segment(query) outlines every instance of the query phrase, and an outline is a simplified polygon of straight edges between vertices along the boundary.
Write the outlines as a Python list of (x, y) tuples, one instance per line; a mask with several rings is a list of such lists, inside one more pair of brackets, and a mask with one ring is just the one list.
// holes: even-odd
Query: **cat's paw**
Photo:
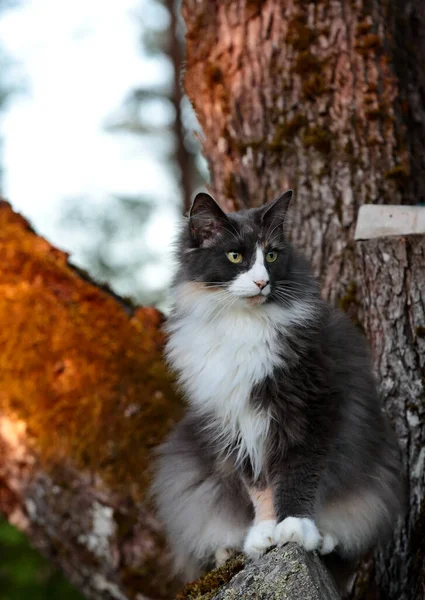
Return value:
[(321, 555), (325, 555), (330, 553), (334, 550), (338, 543), (337, 540), (332, 534), (327, 533), (323, 535), (321, 547), (320, 546), (319, 552)]
[(243, 551), (251, 558), (256, 559), (263, 555), (270, 546), (274, 545), (274, 530), (276, 526), (276, 520), (264, 520), (252, 526), (249, 531), (245, 540)]
[(287, 517), (277, 525), (274, 531), (274, 542), (278, 547), (290, 542), (294, 542), (306, 549), (308, 551), (317, 550), (321, 544), (322, 538), (315, 524), (310, 518)]
[(216, 550), (215, 555), (215, 564), (216, 568), (219, 567), (223, 566), (227, 561), (230, 558), (235, 554), (235, 550), (233, 548), (221, 547)]

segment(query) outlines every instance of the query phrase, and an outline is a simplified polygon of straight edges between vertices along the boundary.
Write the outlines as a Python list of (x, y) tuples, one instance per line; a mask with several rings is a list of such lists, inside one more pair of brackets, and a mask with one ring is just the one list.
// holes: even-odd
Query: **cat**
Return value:
[(166, 357), (176, 373), (189, 404), (185, 416), (159, 448), (152, 489), (174, 558), (176, 572), (187, 582), (216, 564), (220, 565), (235, 551), (242, 551), (257, 560), (269, 547), (293, 541), (305, 548), (352, 562), (390, 534), (404, 506), (404, 488), (398, 444), (381, 408), (366, 341), (345, 314), (324, 302), (308, 263), (287, 240), (287, 212), (292, 193), (291, 189), (266, 206), (226, 214), (206, 192), (197, 195), (183, 227), (177, 249), (178, 269), (173, 287), (174, 303), (167, 327)]

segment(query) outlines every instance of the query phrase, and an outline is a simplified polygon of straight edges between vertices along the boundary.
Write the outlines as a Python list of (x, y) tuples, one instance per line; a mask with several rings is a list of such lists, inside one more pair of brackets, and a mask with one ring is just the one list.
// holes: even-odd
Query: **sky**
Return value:
[[(172, 66), (163, 58), (152, 58), (142, 54), (140, 46), (140, 20), (160, 28), (167, 25), (168, 14), (159, 6), (147, 0), (66, 0), (25, 0), (0, 17), (0, 43), (13, 63), (9, 71), (19, 89), (2, 120), (0, 130), (3, 137), (3, 194), (15, 208), (31, 221), (36, 230), (58, 246), (70, 252), (75, 263), (81, 262), (78, 249), (82, 240), (59, 223), (64, 209), (73, 198), (86, 198), (89, 203), (100, 203), (112, 195), (135, 195), (143, 192), (154, 196), (156, 208), (146, 233), (148, 244), (162, 249), (157, 268), (148, 267), (143, 274), (147, 286), (165, 286), (170, 277), (169, 250), (180, 208), (177, 182), (148, 145), (138, 138), (127, 134), (112, 134), (105, 131), (105, 126), (116, 113), (130, 89), (140, 84), (167, 82), (172, 76)], [(152, 106), (150, 118), (159, 120), (167, 118), (158, 107)]]

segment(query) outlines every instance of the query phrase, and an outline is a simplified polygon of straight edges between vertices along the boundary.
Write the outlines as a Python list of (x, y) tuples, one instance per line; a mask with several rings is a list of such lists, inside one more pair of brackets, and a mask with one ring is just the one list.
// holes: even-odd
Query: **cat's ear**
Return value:
[(229, 223), (227, 216), (214, 199), (207, 193), (201, 192), (196, 195), (192, 204), (189, 214), (189, 224), (191, 235), (201, 246), (206, 247), (213, 245), (215, 239)]
[(265, 227), (270, 227), (273, 223), (277, 226), (280, 222), (283, 224), (293, 194), (293, 190), (288, 190), (272, 202), (264, 207), (262, 217), (262, 221)]

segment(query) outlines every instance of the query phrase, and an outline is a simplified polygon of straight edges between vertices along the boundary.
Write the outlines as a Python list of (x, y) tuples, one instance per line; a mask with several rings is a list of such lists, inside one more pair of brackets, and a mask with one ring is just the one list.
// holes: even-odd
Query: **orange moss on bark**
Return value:
[(136, 501), (143, 498), (148, 482), (149, 451), (154, 447), (181, 413), (181, 401), (174, 393), (171, 379), (162, 360), (163, 335), (160, 329), (162, 315), (153, 308), (134, 309), (118, 303), (112, 294), (84, 279), (69, 265), (67, 255), (37, 236), (22, 217), (14, 213), (8, 203), (0, 200), (0, 371), (1, 375), (0, 412), (24, 420), (35, 451), (44, 469), (54, 468), (59, 461), (69, 461), (78, 468), (92, 470), (113, 490), (126, 490)]

